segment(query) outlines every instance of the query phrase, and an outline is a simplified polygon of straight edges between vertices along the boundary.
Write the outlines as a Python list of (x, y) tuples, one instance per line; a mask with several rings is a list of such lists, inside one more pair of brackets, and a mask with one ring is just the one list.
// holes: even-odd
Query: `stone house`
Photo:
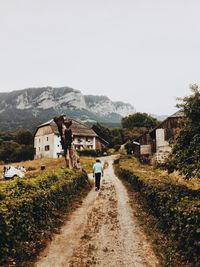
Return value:
[(172, 149), (170, 143), (174, 138), (179, 129), (184, 125), (184, 120), (185, 116), (183, 112), (179, 111), (172, 115), (167, 118), (156, 127), (146, 134), (142, 135), (139, 139), (140, 147), (140, 156), (142, 157), (146, 157), (152, 160), (159, 162), (163, 162), (167, 158), (170, 153)]
[[(63, 150), (60, 141), (61, 139), (56, 125), (53, 119), (49, 121), (42, 124), (38, 126), (35, 132), (34, 137), (35, 159), (42, 158), (56, 158), (62, 155)], [(85, 125), (71, 118), (72, 122), (71, 128), (73, 136), (73, 144), (76, 150), (90, 149), (102, 151), (108, 143), (98, 136), (92, 129)]]

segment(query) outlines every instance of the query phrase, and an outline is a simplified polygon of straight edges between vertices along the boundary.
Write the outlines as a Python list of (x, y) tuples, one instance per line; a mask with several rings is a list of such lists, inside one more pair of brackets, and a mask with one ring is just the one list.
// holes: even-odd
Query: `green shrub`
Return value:
[(161, 181), (153, 179), (145, 179), (136, 175), (131, 171), (117, 165), (116, 167), (116, 171), (119, 177), (129, 182), (133, 187), (133, 188), (139, 192), (146, 208), (158, 219), (159, 225), (162, 229), (174, 243), (175, 247), (183, 253), (186, 259), (193, 263), (193, 266), (199, 266), (200, 258), (200, 227), (200, 190), (192, 190), (185, 186), (171, 183), (170, 181)]
[(83, 149), (85, 150), (78, 150), (78, 154), (81, 156), (88, 156), (97, 157), (102, 156), (102, 152), (99, 150), (87, 149)]
[(87, 174), (81, 172), (77, 172), (65, 169), (52, 173), (45, 174), (29, 180), (18, 179), (2, 184), (0, 191), (0, 196), (1, 200), (0, 205), (0, 264), (5, 264), (10, 259), (15, 259), (15, 261), (23, 261), (31, 258), (42, 245), (42, 240), (46, 233), (56, 225), (60, 219), (61, 212), (65, 210), (71, 198), (82, 188), (88, 184)]

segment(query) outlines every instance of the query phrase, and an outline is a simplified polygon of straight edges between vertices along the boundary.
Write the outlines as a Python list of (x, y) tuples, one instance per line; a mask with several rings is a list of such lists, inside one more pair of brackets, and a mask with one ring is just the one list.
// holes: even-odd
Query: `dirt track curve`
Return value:
[(154, 267), (160, 265), (145, 237), (139, 228), (136, 220), (133, 216), (131, 205), (130, 207), (127, 191), (119, 179), (115, 176), (112, 165), (113, 158), (107, 157), (103, 159), (108, 161), (109, 165), (105, 172), (102, 182), (101, 190), (97, 192), (92, 189), (79, 208), (73, 212), (70, 218), (62, 228), (60, 234), (55, 235), (52, 241), (42, 253), (35, 264), (35, 267), (84, 267), (95, 266), (118, 267)]

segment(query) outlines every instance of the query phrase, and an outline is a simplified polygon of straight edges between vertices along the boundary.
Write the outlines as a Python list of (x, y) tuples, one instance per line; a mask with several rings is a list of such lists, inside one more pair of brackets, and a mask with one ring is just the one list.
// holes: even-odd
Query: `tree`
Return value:
[(18, 162), (26, 160), (30, 160), (34, 158), (34, 154), (33, 137), (32, 133), (27, 129), (21, 129), (16, 133), (12, 133), (0, 132), (0, 161), (2, 161), (6, 163), (14, 162)]
[(14, 141), (5, 141), (3, 142), (2, 142), (0, 150), (0, 160), (5, 162), (7, 163), (11, 162), (15, 162), (19, 160), (18, 159), (20, 151), (20, 145)]
[(139, 112), (122, 118), (122, 127), (124, 128), (131, 129), (143, 127), (147, 128), (148, 130), (152, 128), (153, 128), (159, 124), (159, 121), (155, 118), (151, 116), (146, 113), (141, 113)]
[(92, 127), (92, 128), (97, 134), (98, 135), (109, 143), (113, 140), (112, 139), (111, 132), (109, 128), (105, 127), (102, 125), (98, 123), (96, 125), (95, 123)]
[(18, 131), (16, 135), (16, 141), (20, 144), (26, 145), (30, 145), (33, 144), (33, 136), (30, 130), (26, 129), (22, 129), (18, 130)]
[(195, 176), (200, 178), (200, 92), (199, 88), (196, 84), (191, 86), (192, 94), (179, 100), (181, 103), (176, 105), (185, 113), (187, 119), (185, 121), (185, 125), (180, 131), (176, 138), (172, 151), (171, 159), (168, 160), (172, 163), (175, 169), (179, 170), (183, 174), (188, 178)]

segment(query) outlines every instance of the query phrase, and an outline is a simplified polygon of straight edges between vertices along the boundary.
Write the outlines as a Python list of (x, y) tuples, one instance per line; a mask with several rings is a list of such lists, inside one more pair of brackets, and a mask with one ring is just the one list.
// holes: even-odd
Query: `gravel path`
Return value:
[(63, 266), (76, 267), (96, 266), (119, 267), (148, 267), (159, 266), (158, 261), (153, 252), (144, 235), (141, 231), (136, 220), (133, 216), (132, 208), (130, 206), (127, 192), (124, 186), (119, 179), (115, 176), (112, 165), (113, 160), (111, 156), (102, 159), (107, 160), (109, 164), (108, 168), (105, 170), (104, 177), (102, 181), (101, 190), (97, 192), (92, 189), (79, 208), (71, 214), (70, 218), (62, 228), (60, 234), (56, 235), (52, 241), (42, 253), (35, 264), (35, 267), (59, 267)]

